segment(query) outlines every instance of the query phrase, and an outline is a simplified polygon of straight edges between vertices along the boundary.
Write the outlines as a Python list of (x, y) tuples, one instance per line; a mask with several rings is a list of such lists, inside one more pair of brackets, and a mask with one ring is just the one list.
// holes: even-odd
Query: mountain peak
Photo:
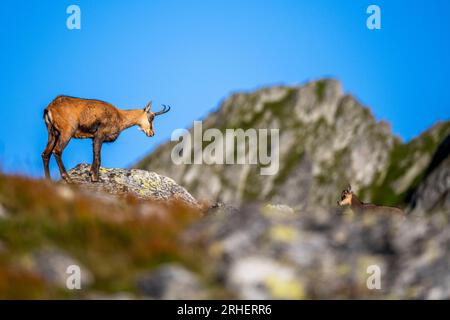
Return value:
[[(403, 180), (396, 174), (392, 174), (392, 164), (396, 162), (397, 150), (405, 147), (392, 132), (388, 123), (384, 121), (378, 122), (369, 109), (360, 104), (352, 95), (343, 93), (341, 82), (334, 79), (321, 79), (298, 86), (276, 86), (260, 88), (254, 91), (235, 93), (225, 100), (216, 111), (208, 115), (202, 122), (203, 130), (214, 128), (225, 134), (226, 129), (279, 129), (279, 167), (275, 175), (265, 176), (260, 174), (260, 165), (184, 164), (176, 165), (171, 160), (171, 152), (176, 142), (170, 142), (161, 146), (153, 153), (139, 163), (137, 167), (157, 171), (172, 177), (200, 199), (219, 200), (237, 204), (249, 201), (267, 201), (282, 203), (301, 208), (327, 208), (334, 205), (343, 187), (349, 183), (360, 192), (362, 199), (366, 201), (374, 199), (386, 201), (390, 204), (400, 204), (409, 186), (425, 169), (428, 163), (426, 159), (416, 164), (415, 172), (409, 172), (409, 176)], [(442, 132), (431, 138), (430, 148), (434, 150), (442, 137)], [(382, 187), (390, 187), (391, 196), (384, 197)], [(248, 154), (248, 144), (244, 143), (234, 149), (244, 148)], [(203, 141), (203, 149), (208, 145)]]

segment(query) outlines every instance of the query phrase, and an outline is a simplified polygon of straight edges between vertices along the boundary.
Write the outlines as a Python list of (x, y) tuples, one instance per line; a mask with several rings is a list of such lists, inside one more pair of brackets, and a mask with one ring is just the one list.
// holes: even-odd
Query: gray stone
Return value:
[(78, 261), (63, 251), (58, 249), (42, 249), (33, 253), (32, 261), (34, 272), (36, 273), (46, 281), (61, 288), (66, 288), (67, 280), (70, 275), (67, 271), (69, 266), (76, 266), (80, 268), (81, 276), (81, 288), (88, 286), (93, 283), (94, 279), (90, 271)]
[(7, 218), (8, 216), (8, 214), (6, 210), (2, 204), (0, 204), (0, 219)]
[(205, 292), (200, 283), (196, 275), (180, 265), (174, 264), (169, 264), (161, 266), (147, 274), (140, 277), (137, 281), (137, 285), (139, 292), (148, 298), (169, 300), (176, 299), (202, 299), (206, 297)]

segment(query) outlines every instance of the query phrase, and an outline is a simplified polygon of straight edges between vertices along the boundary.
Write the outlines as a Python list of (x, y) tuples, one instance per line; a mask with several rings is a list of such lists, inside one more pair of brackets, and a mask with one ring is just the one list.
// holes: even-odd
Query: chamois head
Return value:
[(138, 124), (140, 129), (149, 137), (150, 137), (154, 136), (155, 132), (153, 126), (153, 122), (155, 117), (162, 114), (166, 113), (170, 110), (170, 106), (163, 105), (163, 109), (157, 112), (153, 112), (149, 109), (151, 109), (152, 101), (150, 101), (146, 106)]
[(337, 204), (341, 206), (350, 205), (352, 204), (352, 201), (353, 193), (351, 189), (351, 185), (348, 185), (348, 187), (342, 191), (340, 201), (337, 201)]

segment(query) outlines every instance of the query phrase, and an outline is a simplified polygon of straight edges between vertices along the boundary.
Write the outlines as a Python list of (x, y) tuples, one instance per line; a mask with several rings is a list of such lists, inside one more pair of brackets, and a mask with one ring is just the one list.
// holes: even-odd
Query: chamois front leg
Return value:
[(101, 149), (103, 141), (103, 139), (97, 137), (93, 139), (93, 161), (90, 172), (91, 180), (93, 182), (98, 182), (99, 180), (99, 170), (101, 162)]

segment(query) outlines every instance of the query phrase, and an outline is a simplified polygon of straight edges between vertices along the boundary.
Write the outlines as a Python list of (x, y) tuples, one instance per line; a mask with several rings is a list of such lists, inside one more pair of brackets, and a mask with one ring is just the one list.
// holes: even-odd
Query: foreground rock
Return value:
[[(235, 210), (225, 210), (218, 208), (210, 213), (185, 234), (185, 240), (206, 254), (206, 269), (212, 276), (237, 298), (246, 299), (285, 299), (320, 298), (325, 299), (348, 298), (389, 298), (450, 299), (450, 272), (448, 256), (450, 245), (450, 227), (443, 214), (401, 217), (389, 215), (360, 215), (310, 212), (293, 210), (285, 206), (258, 206), (254, 205)], [(367, 287), (367, 282), (374, 269), (380, 270), (381, 289)]]
[(144, 170), (134, 169), (100, 168), (100, 181), (92, 184), (89, 173), (90, 165), (86, 164), (80, 164), (68, 172), (69, 176), (75, 184), (82, 185), (93, 190), (103, 191), (112, 194), (119, 195), (130, 194), (142, 199), (165, 200), (176, 199), (181, 200), (193, 205), (198, 205), (197, 201), (182, 187), (178, 185), (175, 181), (167, 177), (159, 175), (157, 173)]

